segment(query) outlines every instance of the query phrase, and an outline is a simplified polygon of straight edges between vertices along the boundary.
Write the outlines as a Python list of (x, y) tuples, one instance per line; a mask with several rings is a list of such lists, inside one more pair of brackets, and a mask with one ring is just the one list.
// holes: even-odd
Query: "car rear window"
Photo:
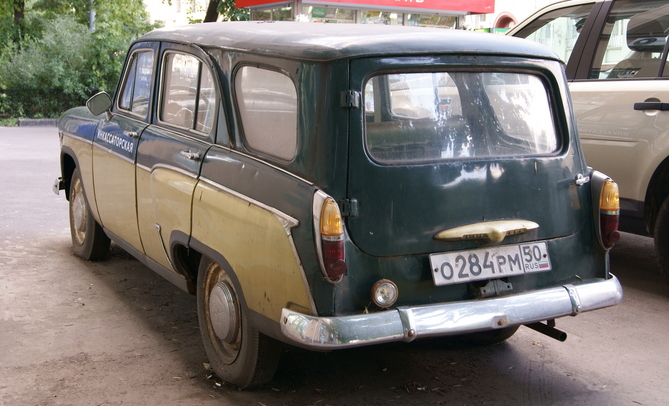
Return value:
[(501, 157), (521, 155), (543, 155), (557, 152), (559, 145), (548, 95), (543, 81), (539, 76), (525, 73), (491, 72), (421, 72), (417, 73), (384, 74), (373, 77), (366, 82), (364, 93), (366, 146), (371, 158), (379, 162), (395, 164), (477, 157)]

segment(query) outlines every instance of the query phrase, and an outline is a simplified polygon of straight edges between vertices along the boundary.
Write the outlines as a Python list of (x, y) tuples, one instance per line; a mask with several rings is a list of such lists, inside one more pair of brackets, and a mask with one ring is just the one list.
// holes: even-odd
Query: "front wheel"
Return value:
[(244, 306), (231, 278), (221, 266), (203, 256), (198, 272), (197, 294), (198, 320), (206, 352), (213, 370), (221, 379), (242, 389), (257, 387), (271, 380), (278, 364), (282, 343), (260, 333), (251, 326)]
[(669, 284), (669, 198), (666, 198), (658, 212), (655, 224), (654, 233), (654, 240), (656, 253), (657, 255), (659, 268), (665, 279)]
[(70, 181), (69, 204), (69, 217), (72, 243), (74, 253), (81, 258), (92, 261), (104, 259), (108, 254), (110, 246), (110, 240), (101, 227), (93, 217), (84, 192), (79, 169), (75, 168)]

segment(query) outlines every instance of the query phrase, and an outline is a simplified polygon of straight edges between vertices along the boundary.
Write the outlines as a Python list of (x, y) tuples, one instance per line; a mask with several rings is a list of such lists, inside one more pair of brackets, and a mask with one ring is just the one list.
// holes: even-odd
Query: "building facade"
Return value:
[(203, 20), (206, 13), (206, 9), (209, 0), (143, 0), (150, 17), (150, 22), (162, 22), (165, 27), (179, 25), (183, 25)]
[(273, 0), (236, 0), (236, 7), (241, 8), (250, 8), (252, 20), (281, 21), (322, 22), (331, 23), (353, 23), (398, 25), (449, 28), (463, 28), (464, 17), (468, 15), (493, 13), (495, 8), (495, 0), (331, 0), (294, 0), (283, 2), (277, 2)]

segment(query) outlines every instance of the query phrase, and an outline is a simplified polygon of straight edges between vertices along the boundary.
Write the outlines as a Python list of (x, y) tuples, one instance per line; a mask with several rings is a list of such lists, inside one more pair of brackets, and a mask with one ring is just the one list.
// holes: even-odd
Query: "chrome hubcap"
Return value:
[(86, 236), (85, 236), (87, 216), (87, 209), (85, 199), (82, 192), (80, 183), (78, 180), (73, 189), (74, 191), (71, 204), (71, 213), (75, 239), (79, 245), (83, 244)]
[(238, 327), (238, 321), (237, 308), (232, 290), (229, 284), (225, 281), (221, 281), (216, 284), (210, 293), (209, 300), (209, 313), (212, 327), (217, 337), (222, 341), (226, 343), (234, 343), (237, 337)]

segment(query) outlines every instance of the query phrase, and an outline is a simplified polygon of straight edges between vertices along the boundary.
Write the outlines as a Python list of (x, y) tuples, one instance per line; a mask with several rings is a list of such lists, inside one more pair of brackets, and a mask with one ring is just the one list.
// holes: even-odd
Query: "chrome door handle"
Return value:
[(138, 133), (134, 131), (124, 131), (123, 133), (124, 135), (132, 138), (136, 138), (138, 137)]
[(200, 159), (200, 154), (196, 152), (192, 152), (187, 150), (183, 151), (181, 151), (180, 154), (181, 155), (190, 160), (192, 160), (196, 161)]

